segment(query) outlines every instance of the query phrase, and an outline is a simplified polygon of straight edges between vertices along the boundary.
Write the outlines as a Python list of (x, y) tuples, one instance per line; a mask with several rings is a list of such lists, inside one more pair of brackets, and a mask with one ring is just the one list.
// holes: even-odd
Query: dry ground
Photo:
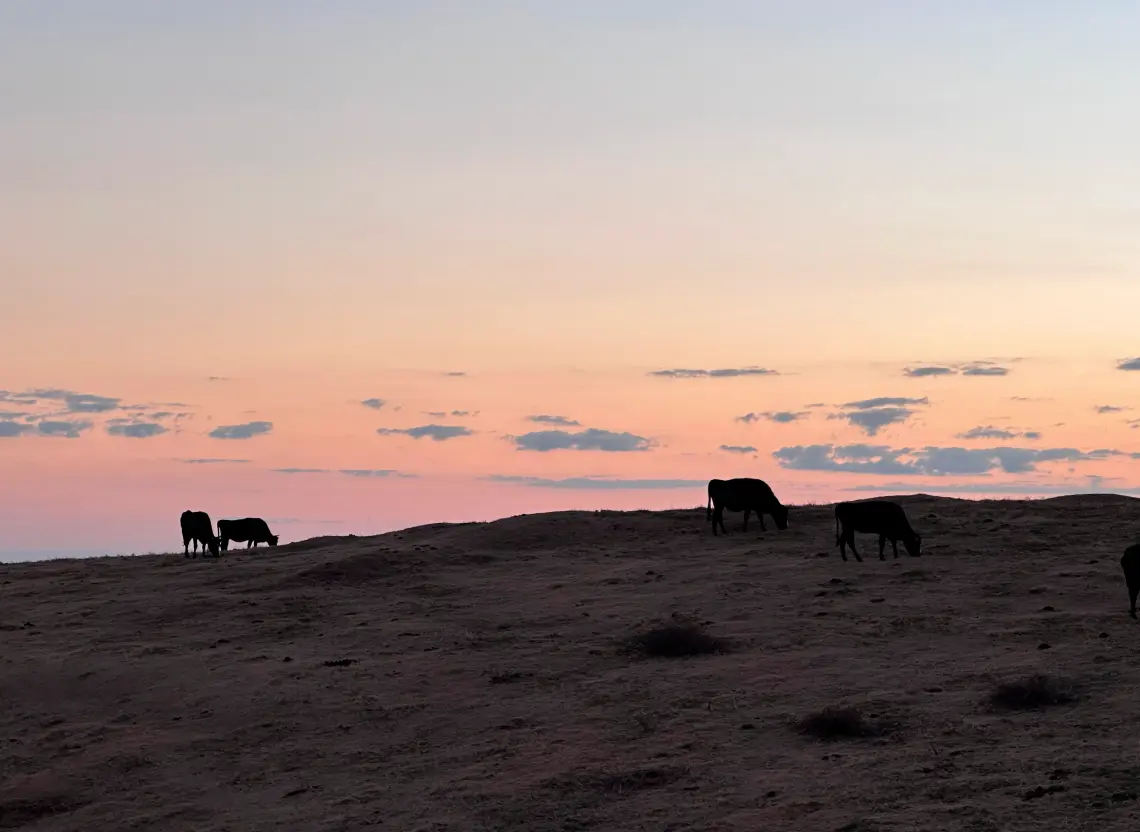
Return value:
[[(1101, 496), (984, 503), (914, 496), (903, 500), (928, 553), (879, 562), (874, 538), (860, 536), (865, 563), (839, 561), (830, 507), (793, 508), (789, 530), (740, 532), (740, 514), (725, 516), (731, 535), (714, 539), (701, 512), (559, 513), (478, 524), (429, 526), (377, 537), (324, 538), (205, 561), (170, 555), (5, 566), (1, 586), (0, 829), (49, 830), (616, 830), (1137, 830), (1140, 826), (1140, 625), (1130, 619), (1118, 555), (1140, 530), (1140, 500)], [(622, 640), (674, 615), (694, 617), (736, 646), (728, 654), (651, 660), (622, 653)], [(1040, 672), (1076, 686), (1076, 703), (1029, 711), (997, 711), (986, 700), (997, 684)], [(893, 724), (879, 736), (827, 741), (799, 734), (794, 723), (829, 706), (855, 706), (868, 720)]]

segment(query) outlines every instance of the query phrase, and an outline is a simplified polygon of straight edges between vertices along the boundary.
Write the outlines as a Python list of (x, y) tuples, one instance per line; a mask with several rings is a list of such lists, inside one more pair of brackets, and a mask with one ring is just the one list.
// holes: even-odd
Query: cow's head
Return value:
[(279, 535), (270, 535), (267, 542), (271, 546), (278, 546)]
[(917, 557), (921, 555), (921, 536), (916, 533), (912, 537), (904, 540), (904, 544), (909, 555)]
[(772, 515), (778, 529), (782, 530), (786, 530), (788, 526), (788, 519), (789, 511), (787, 506), (781, 505), (773, 510)]
[(212, 536), (207, 540), (207, 545), (211, 554), (215, 557), (220, 557), (219, 544), (219, 538)]

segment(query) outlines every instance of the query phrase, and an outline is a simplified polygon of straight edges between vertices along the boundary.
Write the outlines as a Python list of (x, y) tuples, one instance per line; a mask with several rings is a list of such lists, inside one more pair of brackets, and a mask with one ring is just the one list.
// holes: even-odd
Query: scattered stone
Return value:
[(1040, 650), (1044, 650), (1051, 649), (1051, 645), (1048, 643), (1044, 643), (1044, 642), (1040, 644), (1039, 644), (1037, 649)]
[(1046, 605), (1042, 608), (1041, 612), (1051, 612), (1055, 611), (1055, 608), (1051, 605)]
[(292, 657), (288, 656), (287, 656), (282, 659), (283, 663), (288, 663), (293, 661)]
[(358, 662), (358, 660), (346, 658), (347, 659), (329, 660), (323, 662), (324, 666), (329, 667), (346, 667)]
[(873, 603), (881, 603), (885, 601), (885, 598), (880, 597), (878, 598), (874, 598), (870, 599), (872, 604)]
[(1106, 632), (1100, 632), (1098, 637), (1102, 639), (1105, 639), (1109, 637), (1109, 634)]
[(740, 730), (755, 730), (756, 726), (751, 723), (745, 723), (740, 726)]
[(1135, 801), (1137, 797), (1136, 793), (1126, 792), (1120, 792), (1112, 794), (1111, 799), (1114, 802), (1126, 802)]
[(931, 693), (939, 693), (943, 692), (943, 688), (935, 686), (936, 687), (930, 687), (925, 689), (926, 692)]

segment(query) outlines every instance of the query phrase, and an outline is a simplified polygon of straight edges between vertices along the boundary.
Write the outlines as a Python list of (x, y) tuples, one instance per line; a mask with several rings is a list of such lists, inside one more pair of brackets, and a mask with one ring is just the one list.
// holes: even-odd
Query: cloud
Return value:
[(962, 371), (962, 375), (967, 376), (988, 376), (993, 377), (1006, 375), (1010, 372), (1008, 368), (990, 365), (982, 365), (978, 364), (965, 367)]
[(369, 408), (378, 410), (382, 408), (386, 405), (386, 400), (378, 398), (370, 398), (359, 402), (364, 406)]
[(784, 424), (795, 422), (809, 415), (806, 411), (793, 412), (791, 411), (777, 411), (775, 412), (750, 412), (741, 416), (735, 417), (735, 421), (743, 422), (750, 424), (764, 419), (772, 422)]
[(429, 411), (424, 414), (436, 418), (444, 418), (450, 416), (456, 418), (472, 417), (478, 415), (478, 411), (456, 410), (449, 411)]
[(928, 365), (904, 368), (903, 372), (905, 376), (914, 378), (946, 376), (950, 375), (977, 376), (1004, 376), (1009, 373), (1009, 369), (1005, 367), (996, 365), (992, 362), (986, 361), (978, 361), (965, 364), (941, 365)]
[(721, 445), (719, 449), (722, 451), (729, 453), (744, 454), (754, 454), (758, 452), (757, 448), (752, 446)]
[(92, 426), (91, 421), (63, 421), (45, 420), (38, 423), (38, 433), (42, 436), (51, 436), (69, 438), (78, 438), (82, 432), (89, 430)]
[(780, 466), (791, 470), (832, 471), (883, 474), (908, 474), (917, 473), (910, 464), (899, 461), (899, 457), (908, 452), (908, 449), (894, 450), (887, 446), (856, 444), (837, 447), (830, 444), (784, 447), (772, 453)]
[(1094, 407), (1096, 413), (1101, 414), (1119, 413), (1129, 409), (1129, 407), (1109, 405), (1102, 405)]
[(0, 420), (0, 438), (11, 438), (20, 436), (34, 429), (32, 425), (20, 423), (8, 420)]
[(890, 425), (904, 422), (914, 413), (912, 409), (897, 407), (884, 407), (881, 408), (855, 411), (844, 415), (848, 422), (864, 431), (869, 436), (874, 436), (883, 428)]
[(674, 378), (720, 378), (733, 377), (778, 375), (777, 371), (759, 367), (752, 366), (743, 368), (728, 368), (708, 370), (704, 369), (666, 369), (653, 371), (647, 374), (651, 376)]
[(1119, 361), (1117, 365), (1117, 370), (1128, 371), (1135, 371), (1140, 370), (1140, 358), (1132, 358)]
[(105, 428), (108, 435), (132, 438), (148, 438), (168, 432), (167, 428), (160, 424), (151, 422), (132, 422), (124, 424), (110, 424)]
[(929, 405), (928, 397), (915, 398), (901, 397), (877, 397), (850, 402), (840, 405), (844, 409), (866, 410), (880, 408), (886, 406), (893, 406), (898, 407), (910, 405)]
[(649, 439), (626, 432), (615, 432), (599, 429), (590, 428), (577, 432), (554, 430), (532, 432), (516, 437), (509, 437), (514, 441), (517, 450), (545, 452), (555, 450), (600, 451), (611, 452), (631, 452), (648, 450), (652, 443)]
[(429, 438), (435, 441), (444, 441), (459, 437), (472, 435), (473, 431), (463, 426), (454, 426), (430, 424), (410, 428), (402, 429), (381, 428), (376, 430), (379, 435), (397, 435), (401, 434), (409, 436), (415, 439)]
[(957, 374), (956, 368), (945, 366), (921, 366), (913, 368), (908, 367), (904, 369), (904, 375), (911, 377), (931, 377)]
[(18, 394), (5, 390), (0, 390), (0, 402), (24, 405), (30, 405), (37, 404), (37, 400), (29, 397), (25, 394)]
[(984, 427), (976, 427), (962, 433), (957, 434), (958, 438), (971, 440), (982, 439), (999, 439), (1006, 440), (1015, 438), (1020, 435), (1018, 432), (989, 426)]
[(870, 436), (875, 436), (882, 428), (907, 421), (914, 412), (910, 405), (926, 405), (930, 403), (927, 397), (916, 398), (906, 397), (876, 397), (849, 402), (839, 406), (849, 412), (829, 415), (828, 419), (844, 419)]
[(318, 474), (329, 473), (328, 469), (287, 467), (285, 468), (277, 468), (269, 469), (271, 472), (287, 474)]
[(246, 464), (252, 461), (247, 459), (211, 458), (192, 458), (180, 460), (185, 464)]
[(64, 412), (71, 413), (100, 413), (115, 410), (121, 408), (121, 398), (111, 397), (76, 392), (64, 389), (52, 388), (38, 388), (19, 395), (26, 400), (47, 401), (59, 401), (63, 403)]
[(340, 469), (339, 473), (349, 476), (359, 478), (386, 478), (390, 477), (401, 478), (419, 478), (416, 474), (403, 473), (395, 470), (387, 469)]
[(244, 440), (270, 433), (274, 423), (266, 421), (253, 421), (245, 424), (219, 426), (210, 431), (207, 435), (212, 438), (227, 440)]
[(580, 422), (570, 418), (558, 415), (532, 415), (525, 417), (527, 421), (543, 424), (567, 427), (576, 427), (580, 426)]
[(464, 377), (468, 374), (464, 371), (450, 371), (445, 373), (446, 376), (451, 377)]
[(212, 375), (207, 377), (207, 380), (211, 382), (220, 382), (232, 380), (230, 377)]
[(1121, 455), (1120, 451), (1101, 449), (1086, 452), (1071, 448), (1035, 449), (1003, 446), (983, 449), (929, 446), (917, 449), (862, 445), (835, 446), (821, 445), (785, 447), (772, 453), (781, 467), (796, 470), (831, 471), (835, 472), (941, 476), (958, 475), (985, 475), (997, 469), (1012, 474), (1033, 472), (1040, 463), (1090, 461)]
[(560, 479), (550, 479), (535, 477), (500, 475), (491, 475), (483, 479), (494, 482), (519, 484), (532, 487), (583, 490), (659, 490), (703, 487), (708, 481), (700, 480), (674, 479), (623, 479), (592, 477), (575, 477)]
[(993, 440), (1007, 440), (1020, 437), (1032, 440), (1041, 439), (1041, 434), (1037, 431), (1023, 431), (1000, 428), (992, 426), (979, 426), (957, 434), (957, 438), (972, 440), (988, 439)]
[(1059, 495), (1094, 493), (1112, 493), (1128, 495), (1140, 495), (1140, 488), (1112, 488), (1107, 486), (1108, 481), (1091, 475), (1085, 484), (1067, 483), (1051, 483), (1027, 481), (959, 483), (942, 483), (890, 482), (874, 484), (863, 484), (842, 489), (847, 492), (870, 492), (878, 494), (901, 493), (964, 494)]

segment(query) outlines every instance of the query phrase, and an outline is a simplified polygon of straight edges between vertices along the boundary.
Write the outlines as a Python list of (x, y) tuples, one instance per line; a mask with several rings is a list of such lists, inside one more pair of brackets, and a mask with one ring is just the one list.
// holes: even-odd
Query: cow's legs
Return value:
[(728, 533), (723, 521), (724, 507), (723, 505), (718, 505), (714, 507), (713, 525), (714, 523), (714, 533), (716, 533), (716, 529), (718, 525), (721, 530), (724, 534), (728, 534)]
[(857, 561), (862, 563), (862, 559), (856, 549), (854, 539), (854, 532), (852, 532), (847, 535), (846, 541)]
[(892, 539), (891, 543), (893, 548), (894, 558), (898, 559), (899, 555), (897, 545), (897, 539)]
[(752, 509), (746, 507), (744, 510), (744, 515), (742, 531), (747, 531), (748, 520)]
[(766, 525), (764, 521), (764, 514), (762, 510), (757, 510), (757, 514), (760, 525), (762, 531), (766, 532), (767, 530)]
[(190, 539), (184, 536), (184, 557), (189, 557), (189, 547)]
[(885, 560), (884, 548), (885, 550), (886, 536), (881, 534), (879, 536), (879, 557), (880, 561)]
[(1140, 595), (1140, 582), (1133, 583), (1132, 581), (1128, 581), (1128, 589), (1130, 605), (1130, 615), (1133, 619), (1137, 618), (1136, 608), (1138, 595)]

